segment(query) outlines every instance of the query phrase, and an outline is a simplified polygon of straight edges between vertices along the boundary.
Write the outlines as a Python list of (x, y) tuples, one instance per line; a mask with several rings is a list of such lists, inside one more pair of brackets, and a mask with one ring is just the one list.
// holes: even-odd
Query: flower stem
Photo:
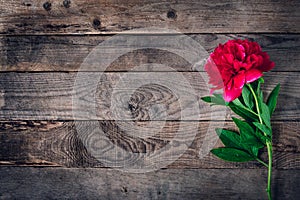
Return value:
[(256, 160), (266, 167), (268, 168), (268, 164), (265, 163), (265, 162), (258, 158), (256, 158)]
[(268, 172), (268, 181), (267, 190), (266, 190), (268, 194), (268, 199), (270, 200), (272, 199), (271, 192), (271, 183), (272, 167), (272, 142), (267, 142), (268, 156), (269, 161)]
[(248, 111), (257, 116), (260, 116), (258, 114), (251, 110), (245, 107), (244, 109)]
[[(268, 195), (268, 199), (270, 200), (272, 199), (271, 192), (271, 185), (272, 167), (272, 142), (271, 140), (266, 142), (268, 154), (268, 165), (262, 161), (262, 163), (258, 158), (257, 160), (264, 165), (267, 167), (268, 167), (268, 177), (267, 188), (266, 190)], [(263, 124), (263, 123), (260, 112), (258, 101), (257, 97), (251, 85), (249, 84), (247, 84), (254, 98), (257, 110), (257, 112), (259, 119), (260, 123)], [(267, 136), (265, 132), (264, 134), (266, 136)]]
[(262, 119), (260, 115), (260, 111), (258, 103), (258, 100), (256, 95), (251, 85), (249, 84), (246, 85), (249, 87), (249, 88), (254, 98), (257, 110), (257, 115), (258, 113), (259, 120), (262, 125), (262, 122), (263, 124)]

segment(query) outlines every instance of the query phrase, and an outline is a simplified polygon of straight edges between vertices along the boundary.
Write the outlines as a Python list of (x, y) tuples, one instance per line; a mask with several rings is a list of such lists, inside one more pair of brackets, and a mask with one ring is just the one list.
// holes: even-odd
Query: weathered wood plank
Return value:
[[(4, 36), (0, 38), (0, 71), (77, 71), (90, 52), (104, 41), (113, 36), (89, 36), (87, 37), (77, 36)], [(247, 35), (230, 35), (208, 34), (194, 34), (189, 36), (196, 42), (198, 42), (209, 54), (220, 43), (225, 43), (227, 40), (241, 38), (256, 41), (261, 45), (264, 51), (268, 52), (271, 58), (276, 63), (276, 67), (272, 71), (299, 71), (300, 61), (299, 55), (300, 53), (300, 35), (285, 35), (280, 34), (272, 35), (268, 34), (258, 35), (253, 34)], [(164, 64), (178, 71), (195, 71), (193, 70), (203, 71), (203, 68), (195, 68), (187, 61), (180, 56), (168, 51), (162, 50), (163, 45), (157, 49), (139, 49), (123, 55), (115, 60), (106, 70), (109, 71), (123, 71), (130, 70), (137, 66), (148, 63), (153, 63)], [(170, 38), (175, 36), (156, 35), (154, 39), (159, 40), (168, 37)], [(159, 68), (144, 68), (138, 70), (145, 71), (159, 71)], [(139, 40), (143, 40), (145, 36), (137, 35), (127, 36), (130, 37), (135, 37)], [(101, 68), (92, 68), (91, 66), (90, 71), (101, 71)], [(113, 51), (107, 51), (107, 58)], [(108, 49), (118, 48), (111, 45)], [(180, 43), (175, 37), (174, 42)], [(127, 46), (124, 43), (124, 48)], [(148, 36), (149, 38), (155, 36)]]
[[(85, 130), (86, 137), (83, 137), (76, 127), (74, 122), (42, 121), (9, 121), (0, 123), (0, 165), (45, 166), (89, 167), (111, 167), (112, 157), (97, 157), (91, 145), (97, 140), (89, 130)], [(223, 161), (209, 154), (199, 158), (199, 152), (210, 146), (210, 148), (222, 146), (221, 142), (216, 139), (206, 140), (211, 135), (216, 136), (214, 131), (208, 131), (209, 126), (236, 129), (232, 122), (226, 122), (225, 124), (214, 122), (157, 122), (156, 126), (151, 126), (152, 134), (147, 137), (138, 134), (137, 127), (143, 127), (147, 131), (148, 122), (137, 122), (133, 125), (126, 122), (99, 121), (99, 126), (103, 133), (102, 141), (106, 141), (111, 143), (111, 145), (121, 147), (125, 151), (144, 154), (145, 153), (154, 153), (165, 147), (172, 141), (176, 141), (180, 144), (191, 140), (189, 147), (182, 151), (174, 146), (171, 150), (166, 148), (162, 150), (168, 152), (170, 156), (155, 160), (156, 164), (164, 168), (262, 168), (263, 166), (255, 162), (241, 163), (232, 163)], [(274, 168), (281, 169), (300, 169), (300, 140), (298, 132), (300, 124), (299, 122), (274, 122), (273, 125)], [(90, 127), (92, 123), (87, 121), (79, 123), (84, 126)], [(103, 146), (97, 146), (101, 152), (107, 147)], [(211, 141), (211, 145), (204, 144)], [(266, 153), (263, 153), (262, 157), (266, 157)], [(178, 131), (180, 126), (183, 131)], [(125, 164), (121, 167), (127, 167)], [(130, 156), (126, 159), (130, 160)]]
[[(155, 172), (142, 174), (126, 173), (114, 170), (104, 169), (76, 169), (54, 168), (32, 168), (0, 167), (1, 180), (0, 185), (0, 198), (7, 199), (17, 199), (21, 198), (32, 199), (41, 199), (45, 198), (56, 199), (157, 199), (236, 199), (262, 200), (267, 198), (265, 193), (266, 179), (266, 170), (225, 169), (219, 170), (214, 169), (196, 170), (162, 170)], [(283, 199), (296, 200), (299, 193), (300, 175), (299, 170), (275, 170), (273, 176), (273, 186), (272, 190), (274, 199)]]
[(129, 1), (114, 1), (92, 0), (86, 5), (86, 1), (80, 0), (72, 1), (67, 9), (60, 0), (53, 0), (45, 4), (46, 1), (35, 0), (30, 2), (1, 0), (0, 17), (0, 34), (52, 34), (91, 33), (95, 34), (102, 33), (117, 33), (127, 30), (139, 28), (158, 27), (172, 29), (186, 33), (231, 33), (236, 32), (240, 33), (253, 32), (273, 32), (280, 33), (284, 32), (299, 33), (300, 29), (298, 8), (300, 7), (299, 1), (293, 0), (287, 2), (284, 0), (275, 1), (267, 0), (261, 1), (251, 0), (246, 2), (242, 1), (235, 1), (225, 2), (221, 0), (207, 1), (209, 0), (201, 1), (192, 0), (184, 1), (169, 1), (147, 0), (139, 1), (135, 0)]
[[(92, 73), (82, 73), (76, 77), (77, 73), (0, 73), (0, 100), (1, 104), (0, 113), (0, 120), (113, 120), (207, 120), (222, 120), (230, 118), (224, 107), (211, 107), (199, 99), (201, 97), (209, 94), (205, 79), (206, 73), (202, 72), (159, 72), (111, 73), (104, 73), (99, 83), (97, 79), (98, 73), (90, 72)], [(299, 81), (299, 72), (273, 72), (266, 74), (265, 78), (266, 82), (265, 90), (268, 94), (277, 83), (281, 83), (282, 86), (278, 102), (278, 107), (272, 119), (275, 120), (299, 120), (299, 89), (300, 85)], [(72, 97), (78, 101), (72, 101)]]

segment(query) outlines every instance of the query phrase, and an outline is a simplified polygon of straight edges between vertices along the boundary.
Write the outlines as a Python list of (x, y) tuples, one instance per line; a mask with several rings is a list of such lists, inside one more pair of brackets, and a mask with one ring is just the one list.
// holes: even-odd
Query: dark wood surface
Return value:
[[(215, 199), (220, 200), (225, 199), (240, 199), (261, 200), (266, 199), (265, 190), (264, 190), (266, 175), (266, 170), (252, 169), (236, 169), (232, 170), (224, 169), (168, 169), (142, 174), (131, 174), (109, 169), (101, 169), (39, 168), (31, 168), (19, 167), (11, 168), (3, 167), (0, 172), (1, 178), (0, 186), (3, 198), (14, 199), (42, 199), (46, 198), (61, 199), (130, 199)], [(282, 199), (297, 200), (298, 190), (298, 186), (300, 183), (300, 173), (296, 170), (275, 170), (273, 175), (274, 189), (274, 199), (278, 200)]]
[[(0, 71), (31, 71), (55, 71), (76, 72), (80, 67), (83, 61), (94, 48), (102, 42), (112, 37), (110, 36), (72, 36), (34, 36), (15, 36), (9, 35), (0, 37)], [(277, 64), (273, 71), (299, 71), (300, 60), (299, 56), (300, 52), (300, 40), (299, 34), (206, 34), (190, 34), (189, 36), (203, 47), (209, 54), (219, 43), (223, 43), (230, 39), (242, 38), (256, 41), (261, 45), (264, 51), (268, 52), (271, 59)], [(181, 57), (170, 52), (157, 49), (139, 49), (123, 55), (114, 61), (105, 71), (124, 71), (132, 69), (135, 66), (146, 63), (154, 63), (165, 64), (178, 71), (195, 71), (192, 65)], [(147, 68), (143, 71), (156, 71), (160, 69)], [(102, 71), (98, 68), (90, 68), (91, 71)], [(165, 38), (166, 36), (162, 35), (158, 35), (156, 39)], [(143, 35), (135, 35), (136, 39), (144, 37)], [(196, 69), (200, 71), (204, 71), (201, 67)]]
[[(83, 139), (79, 137), (74, 122), (48, 121), (17, 121), (13, 122), (1, 122), (1, 136), (2, 144), (0, 147), (0, 164), (4, 165), (43, 166), (93, 167), (105, 167), (105, 164), (94, 158), (84, 145), (92, 136)], [(163, 147), (168, 142), (174, 139), (174, 134), (180, 134), (183, 138), (187, 135), (192, 135), (196, 128), (197, 133), (192, 143), (185, 153), (182, 156), (180, 151), (172, 150), (172, 155), (178, 155), (179, 158), (173, 159), (170, 165), (164, 167), (173, 168), (261, 168), (263, 166), (255, 162), (243, 163), (233, 163), (222, 161), (209, 154), (202, 158), (199, 157), (199, 151), (203, 148), (202, 143), (207, 135), (208, 125), (219, 126), (220, 122), (188, 122), (168, 121), (161, 130), (160, 126), (162, 122), (153, 130), (156, 134), (148, 138), (137, 138), (128, 134), (118, 127), (129, 126), (128, 130), (134, 132), (136, 126), (145, 126), (146, 122), (137, 122), (134, 127), (130, 127), (127, 122), (99, 121), (99, 125), (104, 132), (104, 135), (112, 135), (111, 141), (115, 143), (118, 142), (122, 147), (128, 151), (138, 153), (150, 152)], [(297, 131), (299, 128), (299, 122), (273, 122), (274, 138), (274, 169), (300, 169), (300, 160), (299, 135)], [(225, 122), (224, 128), (236, 129), (232, 122)], [(182, 126), (187, 131), (183, 133), (177, 133), (178, 126)], [(214, 147), (222, 146), (219, 140), (215, 142)], [(85, 120), (85, 125), (88, 126), (91, 122)], [(266, 152), (263, 152), (261, 156), (266, 157)]]
[[(117, 58), (103, 73), (103, 80), (95, 90), (97, 106), (95, 116), (87, 111), (92, 104), (86, 91), (90, 80), (80, 84), (78, 94), (73, 90), (78, 70), (91, 51), (115, 35), (130, 31), (129, 35), (137, 39), (150, 35), (158, 41), (164, 37), (174, 38), (180, 33), (185, 34), (197, 42), (209, 53), (219, 44), (231, 39), (247, 39), (258, 42), (276, 64), (275, 69), (265, 75), (265, 96), (278, 82), (282, 85), (277, 108), (272, 119), (274, 155), (273, 192), (274, 199), (298, 199), (300, 179), (300, 109), (299, 105), (300, 67), (300, 4), (298, 0), (229, 1), (217, 0), (157, 1), (73, 0), (69, 1), (59, 0), (44, 1), (40, 0), (0, 0), (0, 199), (225, 199), (267, 199), (265, 191), (267, 174), (265, 168), (257, 162), (239, 163), (231, 163), (219, 160), (211, 154), (201, 157), (209, 127), (224, 127), (237, 130), (230, 120), (232, 113), (222, 111), (220, 107), (211, 108), (199, 99), (204, 94), (209, 95), (205, 85), (203, 67), (196, 68), (183, 58), (168, 51), (152, 48), (134, 50)], [(78, 123), (88, 125), (97, 123), (104, 134), (103, 141), (110, 142), (126, 151), (137, 155), (160, 150), (174, 140), (179, 144), (168, 152), (171, 156), (153, 161), (153, 166), (163, 166), (155, 171), (138, 174), (110, 168), (93, 154), (87, 145), (92, 139), (88, 137), (83, 138), (76, 125)], [(123, 103), (130, 117), (118, 118), (111, 113), (111, 97), (115, 86), (124, 74), (135, 78), (136, 83), (142, 83), (154, 76), (164, 77), (164, 81), (177, 87), (172, 91), (156, 85), (143, 87), (133, 94), (131, 101)], [(181, 112), (192, 107), (189, 101), (180, 102), (175, 93), (187, 90), (184, 82), (172, 80), (175, 73), (179, 73), (187, 80), (195, 91), (184, 93), (195, 100), (201, 115), (191, 112), (188, 118), (181, 119)], [(165, 106), (168, 119), (151, 118), (150, 108), (158, 102)], [(133, 67), (148, 63), (165, 64), (177, 71), (146, 67), (132, 72)], [(80, 96), (85, 104), (73, 109), (72, 104), (72, 97), (76, 94)], [(143, 126), (147, 132), (154, 133), (149, 137), (143, 137), (135, 130)], [(151, 27), (170, 29), (178, 32), (170, 34), (163, 31), (151, 32)], [(86, 73), (95, 76), (104, 71), (92, 66)], [(113, 45), (108, 47), (107, 58), (118, 49)], [(121, 98), (130, 92), (130, 87), (119, 91)], [(192, 141), (187, 145), (181, 144), (188, 136)], [(220, 141), (215, 141), (210, 148), (222, 145)], [(267, 159), (264, 148), (261, 153), (263, 159)], [(178, 47), (183, 44), (174, 39)], [(185, 132), (177, 132), (181, 126)], [(150, 122), (155, 124), (147, 129)], [(141, 32), (135, 28), (144, 28)]]
[[(77, 84), (76, 91), (74, 87), (78, 73), (53, 72), (45, 73), (8, 73), (4, 72), (0, 74), (0, 90), (1, 94), (0, 99), (1, 104), (0, 111), (0, 120), (7, 120), (11, 119), (16, 120), (95, 120), (149, 120), (149, 110), (154, 103), (147, 103), (147, 100), (155, 99), (159, 100), (160, 104), (167, 108), (168, 115), (167, 120), (211, 120), (231, 119), (229, 112), (225, 112), (223, 107), (211, 107), (200, 100), (201, 95), (210, 95), (204, 79), (206, 72), (115, 72), (101, 73), (89, 72), (87, 77), (101, 77), (101, 83), (95, 90), (95, 101), (97, 105), (95, 109), (96, 115), (90, 112), (94, 102), (90, 100), (86, 93), (87, 88), (94, 83), (90, 80), (85, 80)], [(264, 89), (267, 96), (277, 83), (281, 83), (281, 91), (277, 109), (272, 119), (275, 120), (290, 121), (299, 120), (299, 104), (300, 92), (298, 89), (300, 85), (299, 72), (270, 72), (265, 75), (266, 83)], [(129, 102), (120, 102), (126, 107), (125, 110), (132, 113), (121, 118), (114, 115), (111, 106), (112, 99), (125, 97), (132, 90), (130, 81), (126, 82), (124, 76), (134, 80), (136, 84), (142, 84), (147, 80), (152, 81), (151, 79), (156, 76), (163, 77), (164, 85), (176, 85), (176, 90), (180, 91), (189, 97), (195, 99), (195, 105), (199, 107), (199, 112), (187, 111), (189, 116), (182, 119), (182, 112), (191, 108), (193, 104), (188, 100), (181, 100), (176, 97), (176, 91), (168, 90), (164, 90), (162, 86), (158, 88), (154, 85), (150, 86), (132, 94)], [(122, 77), (125, 85), (130, 85), (122, 89), (116, 89), (117, 85)], [(72, 96), (76, 99), (81, 99), (82, 105), (72, 104)], [(173, 76), (179, 74), (183, 76), (182, 80), (174, 80)], [(113, 91), (119, 93), (112, 97)], [(185, 89), (190, 85), (192, 90)], [(132, 104), (135, 108), (136, 112), (131, 108)], [(144, 99), (137, 102), (136, 99)], [(77, 97), (74, 97), (76, 92)]]
[(118, 33), (126, 30), (130, 30), (140, 28), (148, 28), (152, 26), (163, 28), (173, 29), (185, 33), (231, 33), (236, 32), (243, 33), (254, 32), (259, 33), (264, 32), (291, 33), (300, 31), (299, 13), (298, 9), (300, 5), (298, 0), (290, 0), (287, 2), (283, 0), (274, 1), (270, 0), (259, 1), (255, 0), (245, 1), (230, 1), (216, 0), (212, 1), (208, 0), (201, 1), (195, 0), (163, 1), (159, 0), (142, 0), (120, 1), (90, 0), (88, 4), (83, 0), (72, 1), (69, 8), (64, 8), (62, 0), (55, 0), (49, 1), (50, 5), (44, 7), (45, 1), (38, 0), (32, 1), (9, 1), (1, 0), (1, 26), (0, 33), (5, 34), (64, 34), (77, 33), (88, 34)]

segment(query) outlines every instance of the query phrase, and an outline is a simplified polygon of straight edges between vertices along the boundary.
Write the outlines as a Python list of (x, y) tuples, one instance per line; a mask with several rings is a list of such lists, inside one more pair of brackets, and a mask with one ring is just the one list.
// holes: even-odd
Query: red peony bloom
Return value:
[(262, 76), (264, 72), (271, 70), (274, 66), (274, 62), (270, 61), (267, 53), (262, 51), (258, 43), (245, 40), (230, 40), (223, 45), (221, 43), (214, 51), (210, 56), (207, 62), (204, 67), (210, 78), (209, 83), (215, 86), (215, 87), (211, 89), (211, 93), (215, 90), (223, 88), (224, 93), (223, 95), (224, 99), (228, 102), (232, 101), (240, 96), (242, 92), (243, 87), (246, 83), (250, 83), (258, 79)]

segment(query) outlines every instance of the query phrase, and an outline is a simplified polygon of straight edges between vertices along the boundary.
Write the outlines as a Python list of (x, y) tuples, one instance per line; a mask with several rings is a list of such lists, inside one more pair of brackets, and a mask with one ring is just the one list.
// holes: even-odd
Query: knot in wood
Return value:
[(99, 28), (101, 25), (101, 23), (99, 19), (96, 18), (93, 20), (93, 24), (94, 28)]
[(177, 15), (175, 10), (169, 10), (167, 13), (167, 17), (170, 19), (174, 19), (177, 18)]
[(63, 5), (65, 8), (69, 8), (71, 3), (71, 1), (69, 0), (65, 0), (63, 1)]
[(50, 2), (46, 2), (43, 4), (43, 8), (47, 11), (50, 11), (51, 10), (51, 6), (52, 6)]

